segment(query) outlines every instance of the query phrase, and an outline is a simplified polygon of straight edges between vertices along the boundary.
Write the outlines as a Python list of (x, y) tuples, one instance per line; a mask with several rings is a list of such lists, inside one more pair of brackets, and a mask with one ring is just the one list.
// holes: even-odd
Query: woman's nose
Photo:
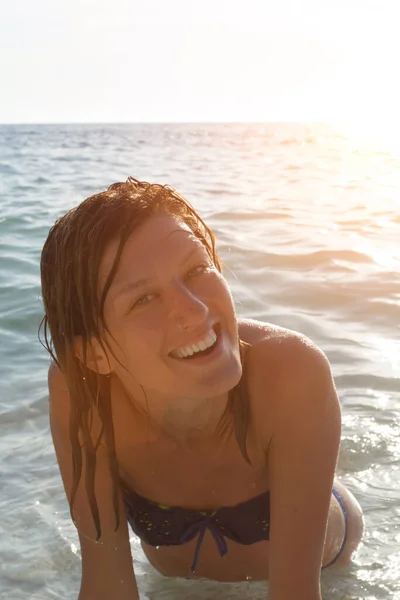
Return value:
[(184, 286), (178, 286), (175, 290), (174, 297), (172, 301), (172, 308), (170, 312), (170, 316), (181, 329), (191, 329), (200, 325), (207, 320), (209, 313), (209, 308), (203, 301)]

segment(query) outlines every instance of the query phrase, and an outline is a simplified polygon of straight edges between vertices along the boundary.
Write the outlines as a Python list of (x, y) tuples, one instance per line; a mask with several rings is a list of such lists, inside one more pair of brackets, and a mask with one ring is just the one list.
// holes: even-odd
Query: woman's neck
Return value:
[(143, 390), (134, 394), (123, 386), (125, 393), (137, 416), (146, 426), (150, 426), (156, 436), (165, 435), (183, 444), (208, 439), (213, 436), (228, 403), (229, 391), (218, 396), (209, 398), (187, 398), (183, 397), (173, 398), (163, 397), (151, 390), (146, 390), (145, 395)]
[(168, 403), (162, 407), (160, 411), (153, 417), (152, 411), (149, 415), (167, 434), (182, 442), (186, 442), (200, 440), (204, 438), (208, 438), (214, 434), (227, 405), (228, 399), (228, 392), (220, 396), (201, 400), (185, 399), (178, 399), (178, 401)]

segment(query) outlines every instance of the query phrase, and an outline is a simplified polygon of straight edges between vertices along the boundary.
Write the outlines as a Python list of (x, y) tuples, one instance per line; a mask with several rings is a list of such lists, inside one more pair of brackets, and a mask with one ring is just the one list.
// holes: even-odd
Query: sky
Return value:
[(368, 125), (394, 136), (399, 127), (400, 86), (398, 80), (400, 41), (398, 30), (400, 4), (398, 0), (167, 0), (0, 0), (0, 123), (141, 122), (213, 122), (318, 121), (346, 123), (356, 128)]

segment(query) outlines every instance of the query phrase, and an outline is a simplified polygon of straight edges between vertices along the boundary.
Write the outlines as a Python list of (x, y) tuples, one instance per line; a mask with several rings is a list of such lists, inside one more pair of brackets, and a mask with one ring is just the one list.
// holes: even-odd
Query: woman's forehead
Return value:
[[(167, 261), (176, 256), (195, 246), (203, 247), (202, 242), (196, 237), (191, 229), (186, 223), (174, 216), (162, 214), (153, 216), (131, 233), (126, 242), (119, 263), (118, 271), (124, 271), (127, 267), (131, 272), (135, 267), (142, 268), (146, 264), (152, 265), (154, 261), (161, 262)], [(100, 264), (99, 275), (99, 281), (100, 285), (104, 284), (114, 262), (118, 248), (120, 240), (116, 239), (111, 242), (105, 250)]]

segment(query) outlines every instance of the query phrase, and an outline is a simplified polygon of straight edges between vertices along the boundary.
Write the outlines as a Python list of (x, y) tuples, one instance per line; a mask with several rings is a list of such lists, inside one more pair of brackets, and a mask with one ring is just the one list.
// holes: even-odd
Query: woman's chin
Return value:
[(208, 397), (219, 396), (230, 392), (240, 382), (243, 372), (239, 354), (234, 353), (220, 364), (220, 368), (209, 372), (204, 371), (201, 375), (199, 383), (203, 388), (204, 394)]

